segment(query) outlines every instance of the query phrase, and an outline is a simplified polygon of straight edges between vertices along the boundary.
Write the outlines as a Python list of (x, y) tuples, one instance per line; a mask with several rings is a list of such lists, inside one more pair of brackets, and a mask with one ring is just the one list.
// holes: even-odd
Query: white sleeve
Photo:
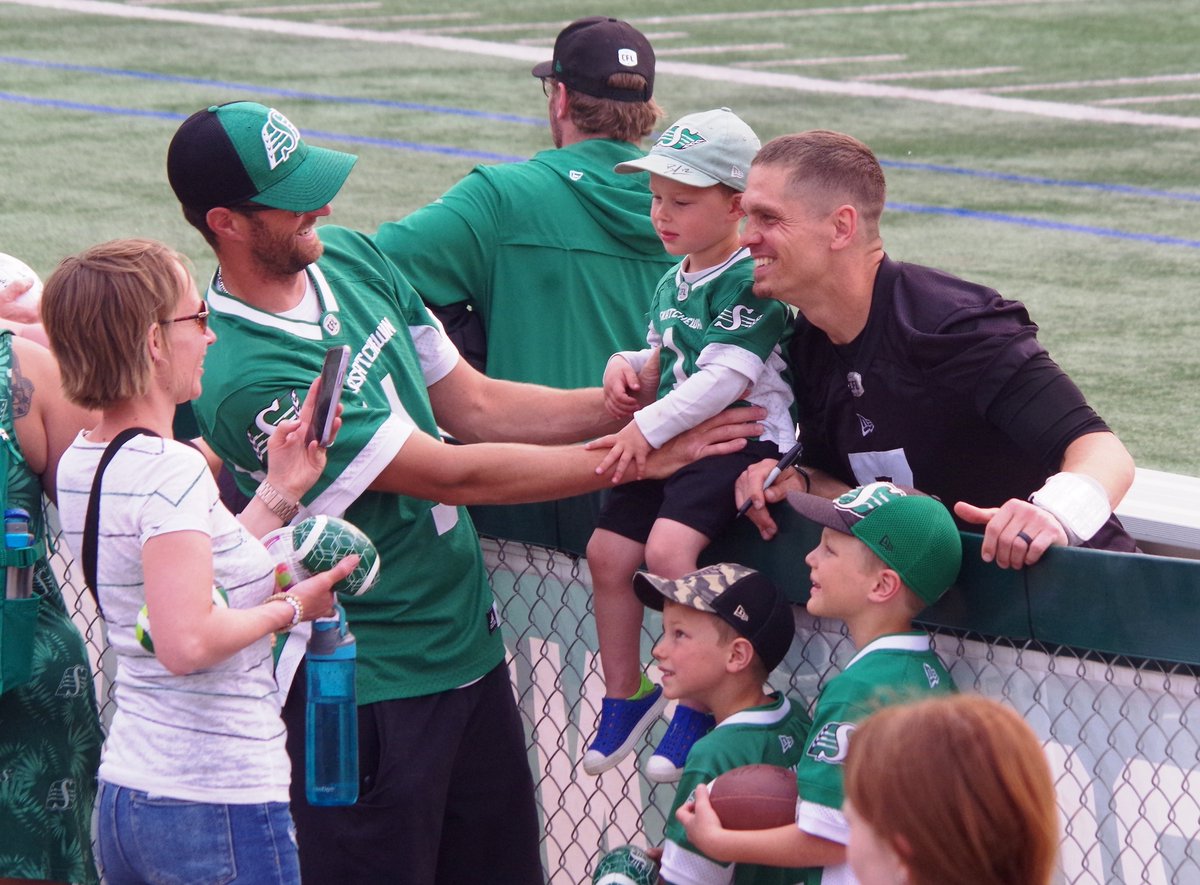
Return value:
[(408, 327), (421, 365), (425, 385), (428, 387), (445, 377), (455, 367), (461, 356), (457, 348), (446, 335), (440, 322), (430, 314), (435, 325), (420, 324)]
[(704, 856), (687, 850), (675, 842), (668, 841), (664, 843), (660, 872), (661, 879), (671, 885), (728, 885), (733, 881), (736, 864), (723, 865)]
[(844, 845), (849, 842), (849, 827), (843, 813), (839, 810), (801, 799), (797, 807), (797, 827), (806, 833)]
[(751, 379), (736, 369), (723, 365), (709, 364), (685, 380), (664, 397), (635, 413), (634, 420), (649, 443), (656, 448), (678, 435), (717, 414), (737, 399), (750, 383)]
[(636, 372), (640, 373), (654, 352), (653, 349), (648, 348), (638, 351), (624, 351), (613, 354), (609, 359), (609, 364), (614, 359), (620, 358), (625, 360), (633, 369)]

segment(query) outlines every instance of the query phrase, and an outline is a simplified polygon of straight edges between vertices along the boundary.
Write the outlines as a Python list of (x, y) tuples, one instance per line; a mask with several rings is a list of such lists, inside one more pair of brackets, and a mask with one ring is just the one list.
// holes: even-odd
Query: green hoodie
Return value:
[(478, 167), (435, 202), (398, 221), (383, 224), (375, 236), (376, 245), (394, 261), (427, 303), (441, 307), (469, 300), (480, 314), (488, 339), (487, 374), (492, 377), (570, 388), (601, 385), (604, 366), (612, 352), (644, 348), (650, 302), (658, 280), (676, 261), (665, 252), (649, 220), (650, 199), (645, 175), (622, 175), (612, 172), (614, 165), (644, 155), (634, 144), (608, 139), (589, 139), (564, 148), (543, 151), (523, 163)]

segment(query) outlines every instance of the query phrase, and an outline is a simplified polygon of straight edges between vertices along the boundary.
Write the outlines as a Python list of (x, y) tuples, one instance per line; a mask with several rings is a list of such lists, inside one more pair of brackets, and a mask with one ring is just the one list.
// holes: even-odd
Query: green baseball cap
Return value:
[(761, 145), (760, 140), (749, 126), (727, 107), (683, 116), (665, 131), (646, 156), (616, 165), (613, 170), (623, 174), (648, 171), (687, 185), (704, 188), (721, 183), (741, 192), (745, 190), (747, 172)]
[(791, 604), (780, 590), (770, 579), (751, 568), (736, 563), (721, 563), (703, 568), (676, 579), (667, 579), (644, 571), (635, 573), (633, 584), (638, 599), (647, 607), (661, 611), (666, 599), (705, 612), (714, 614), (733, 627), (738, 634), (748, 639), (769, 673), (783, 660), (795, 636), (795, 624)]
[(204, 212), (218, 206), (229, 207), (248, 202), (295, 212), (309, 212), (327, 205), (341, 188), (358, 158), (352, 154), (312, 146), (304, 141), (296, 127), (279, 111), (254, 102), (243, 101), (208, 107), (190, 116), (177, 130), (168, 148), (167, 167), (169, 182), (182, 205)]
[(796, 511), (822, 525), (856, 537), (901, 577), (904, 583), (922, 600), (930, 605), (936, 602), (954, 582), (960, 570), (962, 557), (961, 537), (951, 515), (938, 499), (886, 482), (874, 482), (851, 490), (832, 500), (815, 495), (789, 492), (787, 500)]

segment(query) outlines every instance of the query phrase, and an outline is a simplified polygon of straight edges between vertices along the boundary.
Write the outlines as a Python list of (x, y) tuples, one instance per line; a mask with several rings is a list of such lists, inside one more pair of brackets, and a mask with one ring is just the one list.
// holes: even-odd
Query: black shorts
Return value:
[(642, 480), (615, 487), (597, 521), (597, 527), (644, 544), (655, 521), (660, 518), (671, 519), (694, 529), (712, 540), (736, 518), (734, 486), (737, 479), (748, 467), (766, 458), (780, 458), (780, 451), (774, 443), (750, 440), (745, 448), (736, 453), (702, 458), (684, 467), (665, 480)]
[(542, 885), (545, 879), (540, 858), (540, 831), (522, 724), (506, 666), (503, 662), (479, 680), (464, 687), (431, 695), (359, 706), (360, 799), (353, 807), (313, 807), (305, 801), (304, 745), (306, 680), (301, 666), (284, 708), (292, 767), (291, 810), (296, 826), (304, 885), (342, 885), (346, 883), (408, 885), (474, 885), (487, 882)]

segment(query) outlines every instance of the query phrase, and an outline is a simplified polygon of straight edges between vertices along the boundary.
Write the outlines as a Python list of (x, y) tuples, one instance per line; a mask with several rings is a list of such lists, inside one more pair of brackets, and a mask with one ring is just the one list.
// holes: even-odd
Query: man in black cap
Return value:
[[(626, 21), (591, 16), (571, 23), (557, 36), (552, 59), (536, 66), (531, 73), (543, 83), (555, 149), (542, 151), (523, 163), (478, 167), (436, 201), (399, 221), (382, 224), (374, 239), (441, 319), (464, 354), (491, 377), (569, 389), (597, 385), (611, 353), (642, 348), (646, 335), (645, 300), (672, 264), (652, 226), (646, 175), (619, 175), (613, 166), (645, 155), (639, 145), (663, 114), (653, 95), (655, 56), (646, 38)], [(595, 495), (547, 504), (471, 510), (481, 531), (584, 553), (599, 507)], [(486, 356), (454, 332), (464, 323), (484, 332)]]

